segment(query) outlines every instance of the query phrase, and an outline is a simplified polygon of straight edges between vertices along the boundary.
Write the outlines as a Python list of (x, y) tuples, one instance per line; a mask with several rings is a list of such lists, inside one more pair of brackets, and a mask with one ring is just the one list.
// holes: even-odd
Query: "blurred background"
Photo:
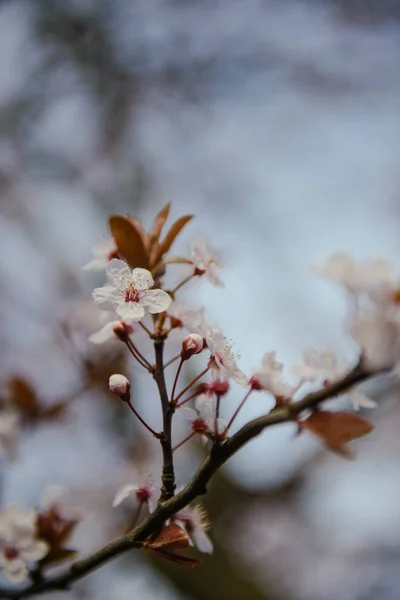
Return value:
[[(350, 363), (358, 354), (343, 328), (346, 305), (341, 291), (314, 276), (309, 266), (336, 250), (349, 250), (359, 258), (382, 255), (400, 263), (399, 155), (400, 151), (400, 4), (394, 0), (281, 1), (241, 0), (4, 0), (0, 2), (0, 327), (2, 396), (20, 402), (23, 419), (16, 460), (0, 463), (1, 504), (37, 505), (47, 484), (61, 483), (85, 515), (72, 543), (84, 554), (122, 533), (131, 516), (128, 508), (111, 509), (115, 489), (149, 471), (159, 474), (158, 450), (106, 390), (109, 373), (120, 372), (130, 375), (136, 404), (155, 426), (159, 411), (152, 384), (115, 345), (100, 348), (89, 345), (86, 337), (100, 326), (90, 298), (93, 288), (104, 283), (104, 275), (81, 272), (95, 242), (105, 235), (108, 213), (135, 214), (148, 226), (158, 210), (171, 200), (173, 218), (189, 212), (197, 214), (176, 245), (181, 254), (195, 234), (204, 234), (223, 255), (225, 290), (215, 289), (202, 280), (184, 289), (187, 303), (207, 307), (207, 320), (220, 326), (241, 354), (240, 366), (249, 374), (264, 352), (274, 350), (285, 364), (300, 362), (305, 347), (328, 346)], [(52, 598), (198, 600), (395, 600), (400, 595), (400, 414), (396, 382), (382, 381), (369, 391), (380, 403), (372, 415), (377, 430), (355, 446), (358, 460), (346, 461), (325, 451), (307, 435), (297, 438), (290, 424), (268, 432), (235, 457), (214, 481), (206, 499), (216, 551), (193, 571), (138, 552), (120, 558), (77, 584), (70, 593), (48, 595)], [(177, 453), (178, 483), (185, 484), (203, 451), (194, 443)], [(261, 394), (251, 399), (237, 425), (268, 410), (271, 402)], [(241, 399), (240, 390), (233, 390), (227, 412)], [(177, 423), (178, 438), (186, 428)]]

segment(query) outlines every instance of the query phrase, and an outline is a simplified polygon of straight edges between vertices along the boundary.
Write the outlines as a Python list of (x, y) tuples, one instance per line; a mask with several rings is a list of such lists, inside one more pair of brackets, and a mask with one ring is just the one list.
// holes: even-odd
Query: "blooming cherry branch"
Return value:
[[(393, 369), (400, 359), (400, 294), (389, 263), (380, 259), (360, 264), (346, 254), (337, 254), (315, 269), (319, 274), (342, 285), (349, 301), (348, 332), (360, 344), (360, 360), (353, 369), (342, 366), (330, 350), (307, 350), (303, 363), (292, 366), (292, 373), (299, 379), (295, 385), (287, 382), (284, 375), (284, 365), (277, 360), (274, 352), (266, 352), (260, 365), (249, 377), (238, 366), (239, 357), (220, 329), (205, 322), (204, 311), (188, 307), (174, 296), (195, 277), (205, 277), (219, 288), (222, 284), (217, 270), (219, 262), (200, 237), (191, 245), (191, 258), (168, 255), (176, 237), (192, 216), (183, 216), (174, 223), (161, 242), (161, 233), (170, 212), (168, 204), (157, 216), (148, 233), (137, 219), (115, 215), (110, 218), (111, 243), (96, 251), (90, 268), (105, 267), (107, 284), (93, 291), (94, 303), (110, 311), (109, 323), (90, 338), (95, 343), (105, 343), (111, 339), (123, 342), (137, 363), (148, 371), (157, 386), (159, 401), (152, 409), (161, 424), (160, 432), (150, 426), (140, 415), (131, 398), (129, 378), (121, 374), (113, 374), (109, 380), (109, 390), (126, 404), (131, 413), (160, 445), (163, 463), (159, 485), (147, 476), (144, 483), (128, 483), (117, 492), (113, 505), (117, 506), (134, 498), (136, 510), (132, 515), (129, 532), (85, 559), (77, 561), (56, 575), (48, 577), (46, 558), (60, 552), (63, 560), (72, 557), (64, 546), (69, 522), (58, 509), (42, 513), (5, 509), (0, 515), (0, 567), (12, 581), (32, 580), (23, 589), (0, 589), (0, 596), (6, 598), (25, 598), (48, 591), (68, 589), (73, 583), (120, 554), (135, 548), (141, 548), (183, 565), (194, 566), (200, 561), (184, 555), (184, 551), (192, 545), (200, 552), (210, 554), (213, 548), (208, 532), (209, 524), (201, 506), (190, 504), (206, 493), (208, 483), (217, 470), (246, 444), (270, 427), (285, 423), (295, 423), (299, 432), (308, 431), (317, 436), (327, 448), (344, 456), (350, 456), (348, 442), (372, 431), (372, 423), (354, 414), (323, 409), (322, 402), (346, 395), (354, 407), (373, 408), (376, 403), (355, 388), (359, 383)], [(207, 445), (206, 459), (182, 489), (176, 492), (174, 452), (196, 437)], [(267, 414), (252, 420), (234, 432), (236, 417), (253, 392), (269, 393), (275, 405)], [(232, 381), (246, 389), (244, 395), (227, 423), (221, 416)], [(171, 331), (186, 329), (180, 353), (166, 362), (164, 355)], [(190, 417), (190, 428), (184, 439), (176, 440), (173, 426), (175, 413)], [(171, 292), (163, 283), (168, 271), (176, 265), (188, 270)], [(179, 392), (179, 383), (187, 365), (196, 355), (203, 364)], [(143, 349), (137, 341), (132, 323), (138, 323), (147, 334)], [(168, 390), (165, 374), (166, 367), (175, 371), (172, 387)], [(302, 395), (303, 385), (311, 382), (321, 387), (315, 391)], [(147, 357), (150, 342), (154, 349), (154, 365)], [(78, 523), (73, 519), (70, 529)]]

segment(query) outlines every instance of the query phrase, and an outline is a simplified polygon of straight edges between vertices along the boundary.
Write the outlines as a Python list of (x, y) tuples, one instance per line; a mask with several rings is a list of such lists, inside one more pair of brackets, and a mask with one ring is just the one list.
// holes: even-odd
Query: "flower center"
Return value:
[(17, 558), (19, 554), (18, 549), (12, 546), (9, 546), (4, 549), (4, 553), (5, 557), (9, 560), (13, 560)]
[(203, 419), (199, 417), (193, 421), (192, 421), (191, 425), (192, 431), (198, 433), (202, 434), (207, 432), (210, 430), (209, 429), (206, 423)]
[(148, 502), (151, 496), (151, 494), (150, 490), (145, 487), (142, 487), (137, 489), (136, 494), (137, 501), (140, 503), (144, 503)]
[(135, 288), (133, 284), (130, 284), (130, 286), (124, 290), (124, 301), (127, 302), (136, 302), (136, 303), (140, 301), (140, 295), (139, 291)]

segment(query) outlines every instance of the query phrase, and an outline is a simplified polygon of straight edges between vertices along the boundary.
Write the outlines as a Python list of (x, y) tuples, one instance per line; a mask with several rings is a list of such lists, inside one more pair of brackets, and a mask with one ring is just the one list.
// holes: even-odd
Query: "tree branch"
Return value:
[[(274, 408), (271, 412), (264, 416), (254, 419), (245, 425), (223, 444), (213, 447), (210, 454), (204, 461), (185, 488), (175, 496), (171, 496), (160, 503), (154, 512), (141, 524), (128, 534), (109, 544), (87, 558), (76, 562), (60, 574), (39, 583), (34, 583), (21, 590), (0, 589), (0, 597), (10, 600), (18, 600), (54, 590), (68, 590), (73, 583), (115, 557), (129, 550), (141, 547), (146, 539), (160, 529), (164, 522), (199, 496), (206, 493), (208, 483), (215, 472), (231, 457), (250, 441), (259, 435), (267, 428), (274, 425), (295, 421), (302, 411), (316, 408), (319, 404), (344, 392), (350, 388), (376, 374), (365, 371), (360, 363), (340, 380), (324, 387), (318, 391), (307, 394), (302, 400)], [(157, 369), (162, 365), (163, 344), (161, 340), (156, 346)], [(158, 384), (164, 403), (166, 396), (165, 379), (159, 376)], [(164, 486), (169, 483), (169, 479), (164, 482), (164, 469), (163, 478)]]
[(173, 497), (176, 488), (173, 458), (171, 428), (172, 430), (172, 419), (175, 408), (169, 401), (165, 380), (163, 359), (164, 341), (164, 337), (156, 337), (154, 341), (156, 366), (153, 376), (157, 384), (161, 401), (163, 417), (163, 428), (162, 435), (160, 439), (163, 455), (162, 481), (161, 494), (161, 503)]

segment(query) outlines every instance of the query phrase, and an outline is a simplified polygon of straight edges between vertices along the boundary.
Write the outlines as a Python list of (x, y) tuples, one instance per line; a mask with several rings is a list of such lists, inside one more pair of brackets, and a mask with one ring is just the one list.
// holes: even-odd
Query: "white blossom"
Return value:
[(20, 418), (17, 412), (7, 408), (0, 411), (0, 446), (8, 458), (12, 460), (15, 456), (19, 437), (20, 425)]
[(258, 386), (262, 389), (269, 392), (276, 397), (280, 397), (291, 398), (294, 393), (296, 388), (283, 381), (282, 376), (283, 364), (277, 361), (275, 357), (275, 352), (265, 353), (262, 362), (261, 367), (255, 370), (251, 382), (253, 386)]
[(226, 428), (226, 421), (220, 417), (215, 420), (215, 412), (213, 406), (212, 398), (208, 394), (204, 393), (197, 396), (195, 402), (195, 408), (181, 407), (177, 411), (191, 421), (191, 428), (193, 432), (198, 434), (202, 442), (205, 443), (208, 441), (208, 434), (215, 435), (215, 425), (217, 425), (217, 433), (222, 434)]
[(168, 315), (171, 319), (171, 324), (180, 327), (184, 327), (191, 333), (198, 333), (204, 337), (205, 335), (206, 326), (204, 322), (204, 317), (205, 309), (196, 309), (179, 300), (174, 300), (168, 308)]
[(326, 259), (324, 263), (315, 266), (315, 271), (321, 276), (341, 284), (350, 292), (355, 294), (360, 293), (374, 294), (378, 290), (389, 289), (393, 286), (392, 276), (393, 266), (391, 262), (380, 258), (363, 261), (356, 261), (350, 254), (343, 252), (336, 252)]
[(191, 257), (194, 265), (198, 271), (204, 272), (207, 277), (212, 284), (218, 287), (223, 287), (223, 283), (218, 276), (218, 271), (220, 264), (217, 256), (213, 251), (208, 248), (205, 239), (199, 235), (190, 245), (191, 247)]
[(13, 506), (5, 509), (0, 512), (0, 565), (3, 570), (5, 576), (10, 580), (18, 584), (23, 581), (29, 576), (29, 564), (41, 560), (49, 552), (49, 546), (45, 541), (36, 539), (37, 529), (37, 513), (33, 510), (26, 510)]
[[(301, 364), (292, 366), (292, 372), (305, 382), (318, 381), (331, 383), (340, 379), (348, 372), (348, 368), (340, 366), (336, 357), (331, 350), (326, 348), (321, 349), (311, 348), (304, 352), (304, 364)], [(356, 411), (361, 408), (374, 408), (377, 406), (376, 402), (360, 391), (354, 388), (349, 388), (344, 395), (348, 397)]]
[(87, 263), (81, 268), (86, 271), (92, 270), (95, 271), (100, 271), (104, 269), (108, 263), (116, 254), (117, 250), (114, 239), (110, 237), (102, 240), (95, 244), (93, 248), (93, 252), (94, 258)]
[(209, 527), (204, 511), (198, 506), (186, 507), (173, 516), (173, 521), (182, 527), (188, 535), (192, 543), (200, 552), (205, 553), (212, 554), (213, 550), (213, 545), (207, 534)]
[(206, 337), (206, 341), (208, 348), (215, 363), (214, 367), (222, 378), (227, 379), (232, 379), (240, 385), (244, 387), (248, 384), (248, 379), (244, 373), (239, 368), (236, 363), (236, 356), (233, 352), (232, 347), (219, 329), (215, 327), (207, 329)]
[(88, 338), (89, 341), (95, 344), (101, 344), (106, 343), (111, 340), (118, 340), (122, 338), (116, 334), (119, 332), (128, 335), (132, 334), (134, 330), (131, 324), (125, 321), (119, 320), (112, 320), (104, 325), (100, 330), (90, 335)]
[(157, 502), (157, 497), (159, 492), (157, 487), (155, 485), (152, 476), (148, 475), (142, 484), (130, 483), (123, 486), (117, 491), (113, 501), (113, 508), (118, 506), (127, 499), (133, 496), (138, 504), (146, 504), (150, 513), (155, 510)]
[(49, 511), (56, 514), (58, 518), (68, 521), (74, 521), (82, 518), (81, 511), (72, 505), (66, 489), (60, 485), (53, 484), (46, 488), (42, 495), (40, 505), (41, 509), (46, 512)]
[(149, 289), (155, 284), (150, 271), (140, 268), (130, 269), (126, 263), (117, 259), (113, 259), (107, 264), (106, 271), (109, 285), (94, 290), (93, 294), (94, 302), (103, 308), (108, 309), (112, 308), (123, 319), (129, 321), (138, 321), (144, 316), (146, 311), (152, 314), (159, 313), (167, 310), (171, 302), (171, 298), (165, 291), (158, 289), (153, 290)]
[(349, 320), (349, 330), (350, 334), (360, 347), (365, 368), (372, 371), (389, 370), (396, 366), (400, 361), (400, 322), (396, 315), (391, 315), (377, 307), (369, 310), (358, 311), (352, 315)]

